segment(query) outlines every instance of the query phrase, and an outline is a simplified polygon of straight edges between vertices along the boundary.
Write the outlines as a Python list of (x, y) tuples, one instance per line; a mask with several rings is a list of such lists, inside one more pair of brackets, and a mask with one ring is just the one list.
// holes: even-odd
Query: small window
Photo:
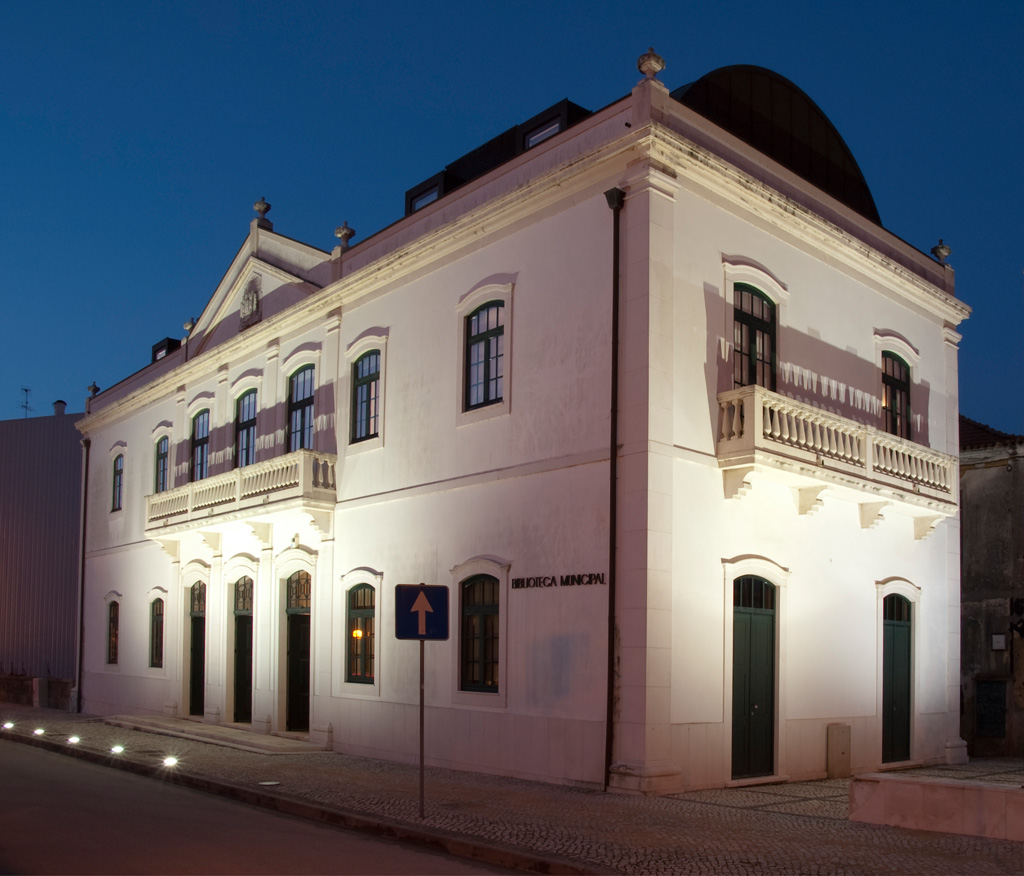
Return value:
[(234, 612), (235, 616), (244, 615), (251, 615), (253, 612), (253, 587), (254, 583), (252, 577), (244, 576), (235, 581)]
[(524, 148), (529, 149), (543, 142), (561, 131), (562, 124), (560, 118), (555, 118), (538, 126), (524, 134)]
[(208, 476), (209, 448), (209, 410), (202, 410), (194, 416), (192, 423), (191, 452), (190, 481), (198, 481), (204, 479)]
[(155, 468), (155, 480), (154, 489), (157, 494), (166, 491), (169, 487), (169, 441), (168, 437), (164, 436), (158, 440), (156, 445)]
[(297, 571), (287, 579), (286, 600), (286, 611), (290, 613), (309, 613), (311, 605), (311, 575), (305, 571)]
[(124, 456), (119, 454), (113, 461), (112, 488), (112, 500), (111, 511), (118, 511), (122, 509), (123, 490), (124, 482)]
[(891, 622), (909, 623), (911, 619), (911, 604), (909, 600), (899, 595), (892, 594), (885, 597), (883, 601), (883, 620)]
[(257, 393), (255, 389), (247, 392), (238, 399), (236, 405), (235, 436), (235, 467), (243, 467), (255, 463), (255, 450), (257, 422)]
[(154, 668), (161, 668), (163, 664), (164, 609), (164, 601), (158, 597), (151, 604), (150, 633), (150, 666)]
[(190, 616), (205, 616), (206, 606), (206, 584), (201, 581), (197, 581), (192, 586), (190, 590)]
[(435, 201), (439, 198), (440, 190), (440, 186), (434, 186), (412, 198), (411, 205), (411, 211), (415, 212)]
[(376, 437), (378, 433), (380, 387), (380, 350), (373, 350), (360, 357), (353, 365), (352, 438), (353, 443)]
[(910, 368), (904, 360), (890, 352), (882, 352), (883, 407), (885, 432), (907, 439), (911, 439), (910, 404)]
[(498, 693), (499, 677), (499, 581), (490, 575), (477, 575), (461, 583), (461, 690)]
[(504, 304), (499, 301), (491, 301), (481, 306), (467, 317), (466, 342), (465, 409), (469, 410), (500, 402), (503, 398), (504, 358)]
[(308, 365), (295, 372), (290, 379), (288, 410), (289, 414), (289, 452), (303, 449), (311, 449), (313, 440), (314, 390), (314, 365)]
[(359, 584), (350, 589), (348, 596), (347, 627), (348, 633), (348, 656), (346, 674), (346, 681), (360, 683), (373, 683), (374, 677), (375, 631), (375, 592), (373, 586), (366, 584)]
[(108, 607), (107, 662), (108, 665), (118, 664), (119, 634), (119, 603), (113, 600)]
[(764, 294), (752, 286), (737, 282), (734, 287), (735, 304), (734, 313), (734, 350), (733, 355), (734, 387), (757, 385), (771, 390), (775, 390), (776, 334), (776, 305)]
[(734, 607), (739, 608), (775, 611), (775, 588), (772, 583), (762, 578), (754, 576), (743, 576), (734, 580)]

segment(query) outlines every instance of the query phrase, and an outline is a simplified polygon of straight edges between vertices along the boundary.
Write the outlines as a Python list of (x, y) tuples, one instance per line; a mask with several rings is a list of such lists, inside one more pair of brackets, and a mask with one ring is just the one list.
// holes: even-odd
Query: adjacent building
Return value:
[(962, 416), (960, 420), (962, 531), (962, 598), (961, 734), (973, 756), (1019, 756), (1024, 746), (1024, 537), (1020, 510), (1024, 507), (1024, 467), (1024, 436), (1008, 434)]
[(341, 752), (410, 761), (418, 756), (419, 643), (396, 638), (397, 585), (448, 586), (448, 640), (425, 643), (426, 761), (434, 765), (648, 793), (963, 759), (960, 731), (957, 326), (970, 312), (954, 295), (952, 270), (884, 229), (857, 163), (823, 112), (797, 86), (761, 67), (726, 67), (671, 92), (656, 77), (663, 64), (652, 51), (639, 61), (645, 78), (627, 95), (594, 113), (566, 100), (513, 127), (408, 190), (403, 219), (354, 246), (346, 222), (331, 253), (276, 232), (261, 199), (247, 235), (185, 343), (159, 345), (150, 366), (95, 397), (79, 427), (91, 443), (86, 543), (84, 705), (88, 712), (162, 712), (271, 732), (295, 732)]

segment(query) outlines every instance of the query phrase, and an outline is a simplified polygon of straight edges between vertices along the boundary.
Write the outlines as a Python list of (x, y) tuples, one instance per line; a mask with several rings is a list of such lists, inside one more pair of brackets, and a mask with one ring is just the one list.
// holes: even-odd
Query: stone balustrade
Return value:
[(717, 453), (720, 464), (735, 463), (753, 459), (757, 454), (775, 454), (849, 476), (862, 476), (865, 481), (878, 481), (919, 492), (923, 491), (954, 501), (958, 473), (957, 458), (757, 386), (748, 386), (719, 394), (719, 426)]
[(300, 450), (214, 476), (147, 497), (146, 528), (153, 529), (171, 524), (187, 523), (196, 519), (209, 520), (212, 515), (233, 513), (257, 506), (295, 499), (332, 503), (336, 501), (336, 455)]

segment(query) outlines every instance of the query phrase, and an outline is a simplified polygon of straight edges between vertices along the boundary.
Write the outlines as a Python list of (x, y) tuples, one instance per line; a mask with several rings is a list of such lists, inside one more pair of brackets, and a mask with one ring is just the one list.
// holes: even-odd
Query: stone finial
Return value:
[(342, 226), (336, 227), (334, 234), (340, 240), (340, 250), (347, 250), (350, 245), (349, 241), (357, 234), (356, 230), (350, 227), (346, 220)]
[(253, 204), (253, 209), (258, 213), (261, 220), (265, 220), (267, 212), (271, 209), (272, 204), (266, 202), (265, 198), (261, 196), (260, 200)]
[(190, 334), (195, 327), (196, 321), (194, 317), (187, 320), (183, 325), (184, 330)]
[(638, 58), (637, 65), (638, 70), (649, 80), (653, 80), (666, 66), (663, 58), (654, 52), (653, 47), (650, 47), (647, 53), (643, 54)]
[(951, 249), (948, 245), (944, 244), (943, 239), (940, 238), (938, 244), (931, 248), (931, 254), (935, 257), (939, 264), (945, 264), (945, 260), (951, 253)]
[(90, 393), (90, 397), (94, 397), (100, 392), (100, 388), (94, 381), (86, 388)]

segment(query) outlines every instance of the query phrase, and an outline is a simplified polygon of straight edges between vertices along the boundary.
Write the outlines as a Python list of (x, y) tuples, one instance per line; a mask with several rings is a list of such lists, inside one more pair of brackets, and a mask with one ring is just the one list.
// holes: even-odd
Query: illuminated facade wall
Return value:
[[(823, 777), (828, 723), (850, 725), (852, 768), (959, 757), (956, 480), (956, 325), (968, 311), (953, 298), (951, 272), (724, 134), (648, 80), (620, 101), (351, 249), (324, 253), (275, 234), (266, 219), (254, 220), (251, 232), (184, 347), (96, 398), (81, 428), (93, 441), (90, 501), (101, 509), (117, 455), (126, 461), (126, 496), (121, 511), (89, 514), (84, 707), (94, 712), (164, 712), (248, 725), (261, 732), (308, 728), (312, 739), (349, 753), (413, 761), (417, 752), (418, 644), (394, 639), (396, 584), (450, 585), (450, 640), (426, 644), (427, 760), (437, 765), (648, 792), (715, 786), (756, 777)], [(768, 700), (743, 705), (767, 714), (752, 764), (737, 763), (737, 624), (758, 611), (772, 642), (765, 658)], [(883, 727), (884, 641), (889, 596), (906, 600), (911, 654), (905, 753)], [(774, 386), (756, 388), (735, 377), (736, 306), (744, 288), (755, 288), (774, 312)], [(615, 564), (609, 567), (609, 473), (614, 227), (605, 191), (622, 189)], [(884, 428), (882, 367), (888, 353), (910, 367), (911, 439), (890, 436)], [(296, 434), (293, 377), (311, 365), (315, 376), (309, 447)], [(236, 468), (239, 401), (255, 389), (254, 464)], [(737, 579), (768, 582), (773, 609), (733, 605)], [(156, 493), (161, 440), (168, 439), (167, 489)], [(609, 674), (609, 607), (614, 587), (614, 660)], [(251, 580), (251, 607), (237, 601), (235, 583)], [(500, 329), (472, 318), (500, 306)], [(208, 477), (188, 482), (207, 447)], [(209, 443), (192, 436), (209, 410)], [(475, 331), (485, 353), (473, 370)], [(308, 580), (308, 601), (288, 601)]]

